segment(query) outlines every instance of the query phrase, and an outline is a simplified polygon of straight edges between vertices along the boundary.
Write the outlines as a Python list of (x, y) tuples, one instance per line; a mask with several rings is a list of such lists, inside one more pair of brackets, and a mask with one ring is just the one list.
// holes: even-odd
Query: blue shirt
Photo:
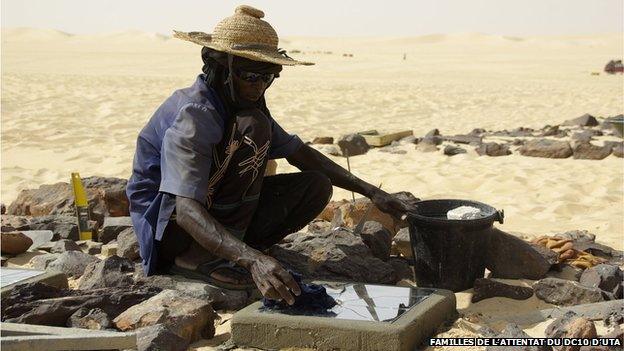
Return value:
[[(138, 136), (133, 164), (133, 172), (128, 182), (126, 191), (130, 205), (130, 213), (139, 244), (145, 273), (150, 275), (155, 273), (158, 252), (155, 246), (155, 241), (161, 241), (166, 226), (175, 208), (175, 195), (191, 198), (205, 204), (212, 161), (213, 146), (221, 141), (228, 118), (222, 103), (214, 90), (205, 84), (203, 74), (198, 76), (194, 84), (188, 88), (177, 90), (159, 107)], [(289, 134), (282, 129), (269, 115), (271, 127), (271, 137), (268, 159), (284, 158), (292, 154), (303, 144), (298, 136)]]

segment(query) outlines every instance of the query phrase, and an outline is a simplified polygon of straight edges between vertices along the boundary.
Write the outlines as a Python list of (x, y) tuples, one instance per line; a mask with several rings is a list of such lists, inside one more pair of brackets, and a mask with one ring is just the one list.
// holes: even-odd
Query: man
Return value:
[[(212, 35), (199, 32), (175, 32), (176, 37), (202, 45), (203, 72), (191, 87), (177, 91), (161, 105), (139, 135), (132, 174), (127, 187), (131, 215), (140, 246), (140, 251), (146, 275), (171, 272), (204, 279), (216, 285), (232, 289), (256, 286), (265, 297), (283, 299), (292, 304), (300, 291), (292, 276), (273, 258), (263, 253), (267, 248), (306, 225), (320, 213), (331, 197), (332, 185), (357, 192), (370, 198), (377, 207), (398, 217), (409, 210), (408, 205), (391, 195), (357, 178), (317, 151), (304, 144), (297, 136), (286, 133), (273, 119), (265, 103), (264, 93), (285, 65), (311, 64), (294, 60), (277, 48), (278, 38), (273, 28), (262, 19), (263, 12), (248, 6), (238, 6), (234, 15), (219, 22)], [(268, 159), (284, 158), (302, 172), (263, 177)]]

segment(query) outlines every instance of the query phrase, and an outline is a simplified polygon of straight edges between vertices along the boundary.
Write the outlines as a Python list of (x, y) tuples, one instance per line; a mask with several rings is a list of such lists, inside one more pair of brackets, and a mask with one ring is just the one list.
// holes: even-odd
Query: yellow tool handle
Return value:
[(84, 188), (80, 178), (79, 173), (71, 173), (71, 181), (73, 189), (75, 200), (76, 211), (76, 215), (78, 219), (79, 235), (80, 240), (92, 240), (92, 233), (89, 227), (89, 217), (88, 202), (85, 189)]

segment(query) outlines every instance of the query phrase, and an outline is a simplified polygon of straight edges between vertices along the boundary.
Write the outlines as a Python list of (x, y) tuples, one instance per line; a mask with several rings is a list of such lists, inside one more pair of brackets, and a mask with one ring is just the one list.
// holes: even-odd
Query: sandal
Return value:
[[(192, 269), (184, 268), (174, 264), (170, 269), (170, 273), (183, 276), (192, 279), (201, 280), (218, 287), (231, 290), (245, 290), (254, 289), (256, 286), (251, 277), (250, 273), (244, 268), (224, 259), (218, 259), (213, 261), (198, 265), (196, 269)], [(230, 272), (222, 275), (230, 275), (237, 277), (248, 278), (248, 282), (238, 284), (220, 280), (212, 276), (213, 273), (224, 270)]]

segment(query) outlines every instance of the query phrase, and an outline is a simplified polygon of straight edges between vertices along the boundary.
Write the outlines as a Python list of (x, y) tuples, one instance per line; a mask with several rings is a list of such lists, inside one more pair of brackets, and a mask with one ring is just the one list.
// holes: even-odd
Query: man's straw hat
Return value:
[(217, 24), (212, 34), (201, 32), (186, 32), (174, 31), (174, 37), (185, 40), (223, 52), (253, 60), (281, 65), (312, 65), (313, 63), (294, 60), (286, 55), (286, 51), (278, 49), (278, 37), (276, 32), (269, 23), (260, 19), (264, 17), (263, 11), (246, 5), (241, 5), (236, 8), (234, 15), (226, 18)]

